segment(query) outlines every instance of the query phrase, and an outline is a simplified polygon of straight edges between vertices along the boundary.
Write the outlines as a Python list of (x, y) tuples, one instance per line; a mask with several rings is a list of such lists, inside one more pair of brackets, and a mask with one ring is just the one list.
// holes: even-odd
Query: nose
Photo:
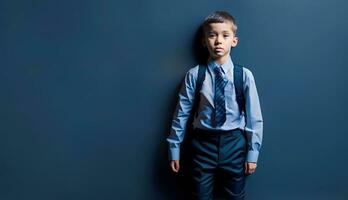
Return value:
[(216, 37), (215, 44), (221, 44), (221, 40), (222, 42), (221, 37), (220, 35), (219, 35)]

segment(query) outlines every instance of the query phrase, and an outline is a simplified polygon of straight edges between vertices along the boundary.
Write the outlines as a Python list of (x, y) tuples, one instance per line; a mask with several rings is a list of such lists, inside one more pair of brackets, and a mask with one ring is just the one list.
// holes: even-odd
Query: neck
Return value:
[(216, 64), (221, 65), (225, 63), (229, 57), (231, 55), (227, 54), (225, 56), (221, 57), (214, 58), (210, 57), (209, 60), (213, 59), (215, 63), (218, 63)]

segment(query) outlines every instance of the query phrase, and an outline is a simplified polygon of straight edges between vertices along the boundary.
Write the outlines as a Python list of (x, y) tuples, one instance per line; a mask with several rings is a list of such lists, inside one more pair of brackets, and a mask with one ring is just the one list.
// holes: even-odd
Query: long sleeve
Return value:
[(246, 160), (248, 162), (257, 162), (262, 142), (263, 132), (263, 121), (259, 99), (257, 90), (254, 77), (251, 71), (245, 68), (246, 76), (245, 80), (246, 86), (245, 90), (246, 106), (246, 129), (248, 137), (249, 147)]
[(169, 160), (180, 160), (180, 143), (183, 141), (186, 130), (186, 124), (190, 115), (191, 110), (193, 106), (194, 99), (194, 95), (196, 80), (192, 73), (192, 69), (186, 73), (185, 78), (181, 86), (179, 93), (179, 97), (178, 101), (173, 117), (172, 121), (170, 135), (166, 138), (169, 143)]

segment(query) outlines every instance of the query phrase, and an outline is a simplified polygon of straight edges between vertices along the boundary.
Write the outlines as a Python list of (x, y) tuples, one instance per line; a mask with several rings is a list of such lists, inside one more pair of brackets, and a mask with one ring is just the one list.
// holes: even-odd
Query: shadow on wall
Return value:
[(201, 25), (197, 30), (195, 35), (192, 47), (193, 54), (195, 59), (198, 64), (206, 64), (209, 54), (208, 50), (202, 46), (203, 34), (203, 28)]
[[(168, 144), (166, 140), (170, 131), (173, 114), (175, 110), (177, 104), (178, 98), (178, 93), (185, 77), (183, 77), (172, 94), (171, 102), (169, 102), (165, 117), (166, 121), (165, 122), (164, 130), (162, 131), (163, 135), (158, 145), (155, 157), (153, 174), (154, 180), (154, 186), (158, 189), (159, 193), (163, 194), (165, 199), (170, 199), (174, 200), (181, 199), (185, 200), (185, 199), (189, 200), (190, 176), (190, 151), (191, 131), (186, 132), (184, 141), (181, 145), (180, 165), (180, 169), (178, 174), (173, 173), (169, 167), (168, 152)], [(201, 25), (195, 32), (194, 39), (192, 45), (192, 50), (193, 56), (197, 64), (206, 64), (207, 59), (209, 54), (207, 49), (203, 47), (201, 42), (203, 37), (203, 30)], [(188, 121), (192, 121), (192, 118)]]

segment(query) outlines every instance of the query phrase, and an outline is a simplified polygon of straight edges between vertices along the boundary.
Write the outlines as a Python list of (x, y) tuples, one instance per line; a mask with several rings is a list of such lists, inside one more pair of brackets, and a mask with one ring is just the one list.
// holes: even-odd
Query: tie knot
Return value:
[(222, 74), (222, 67), (218, 66), (217, 65), (214, 69), (214, 71), (217, 75), (221, 76)]

